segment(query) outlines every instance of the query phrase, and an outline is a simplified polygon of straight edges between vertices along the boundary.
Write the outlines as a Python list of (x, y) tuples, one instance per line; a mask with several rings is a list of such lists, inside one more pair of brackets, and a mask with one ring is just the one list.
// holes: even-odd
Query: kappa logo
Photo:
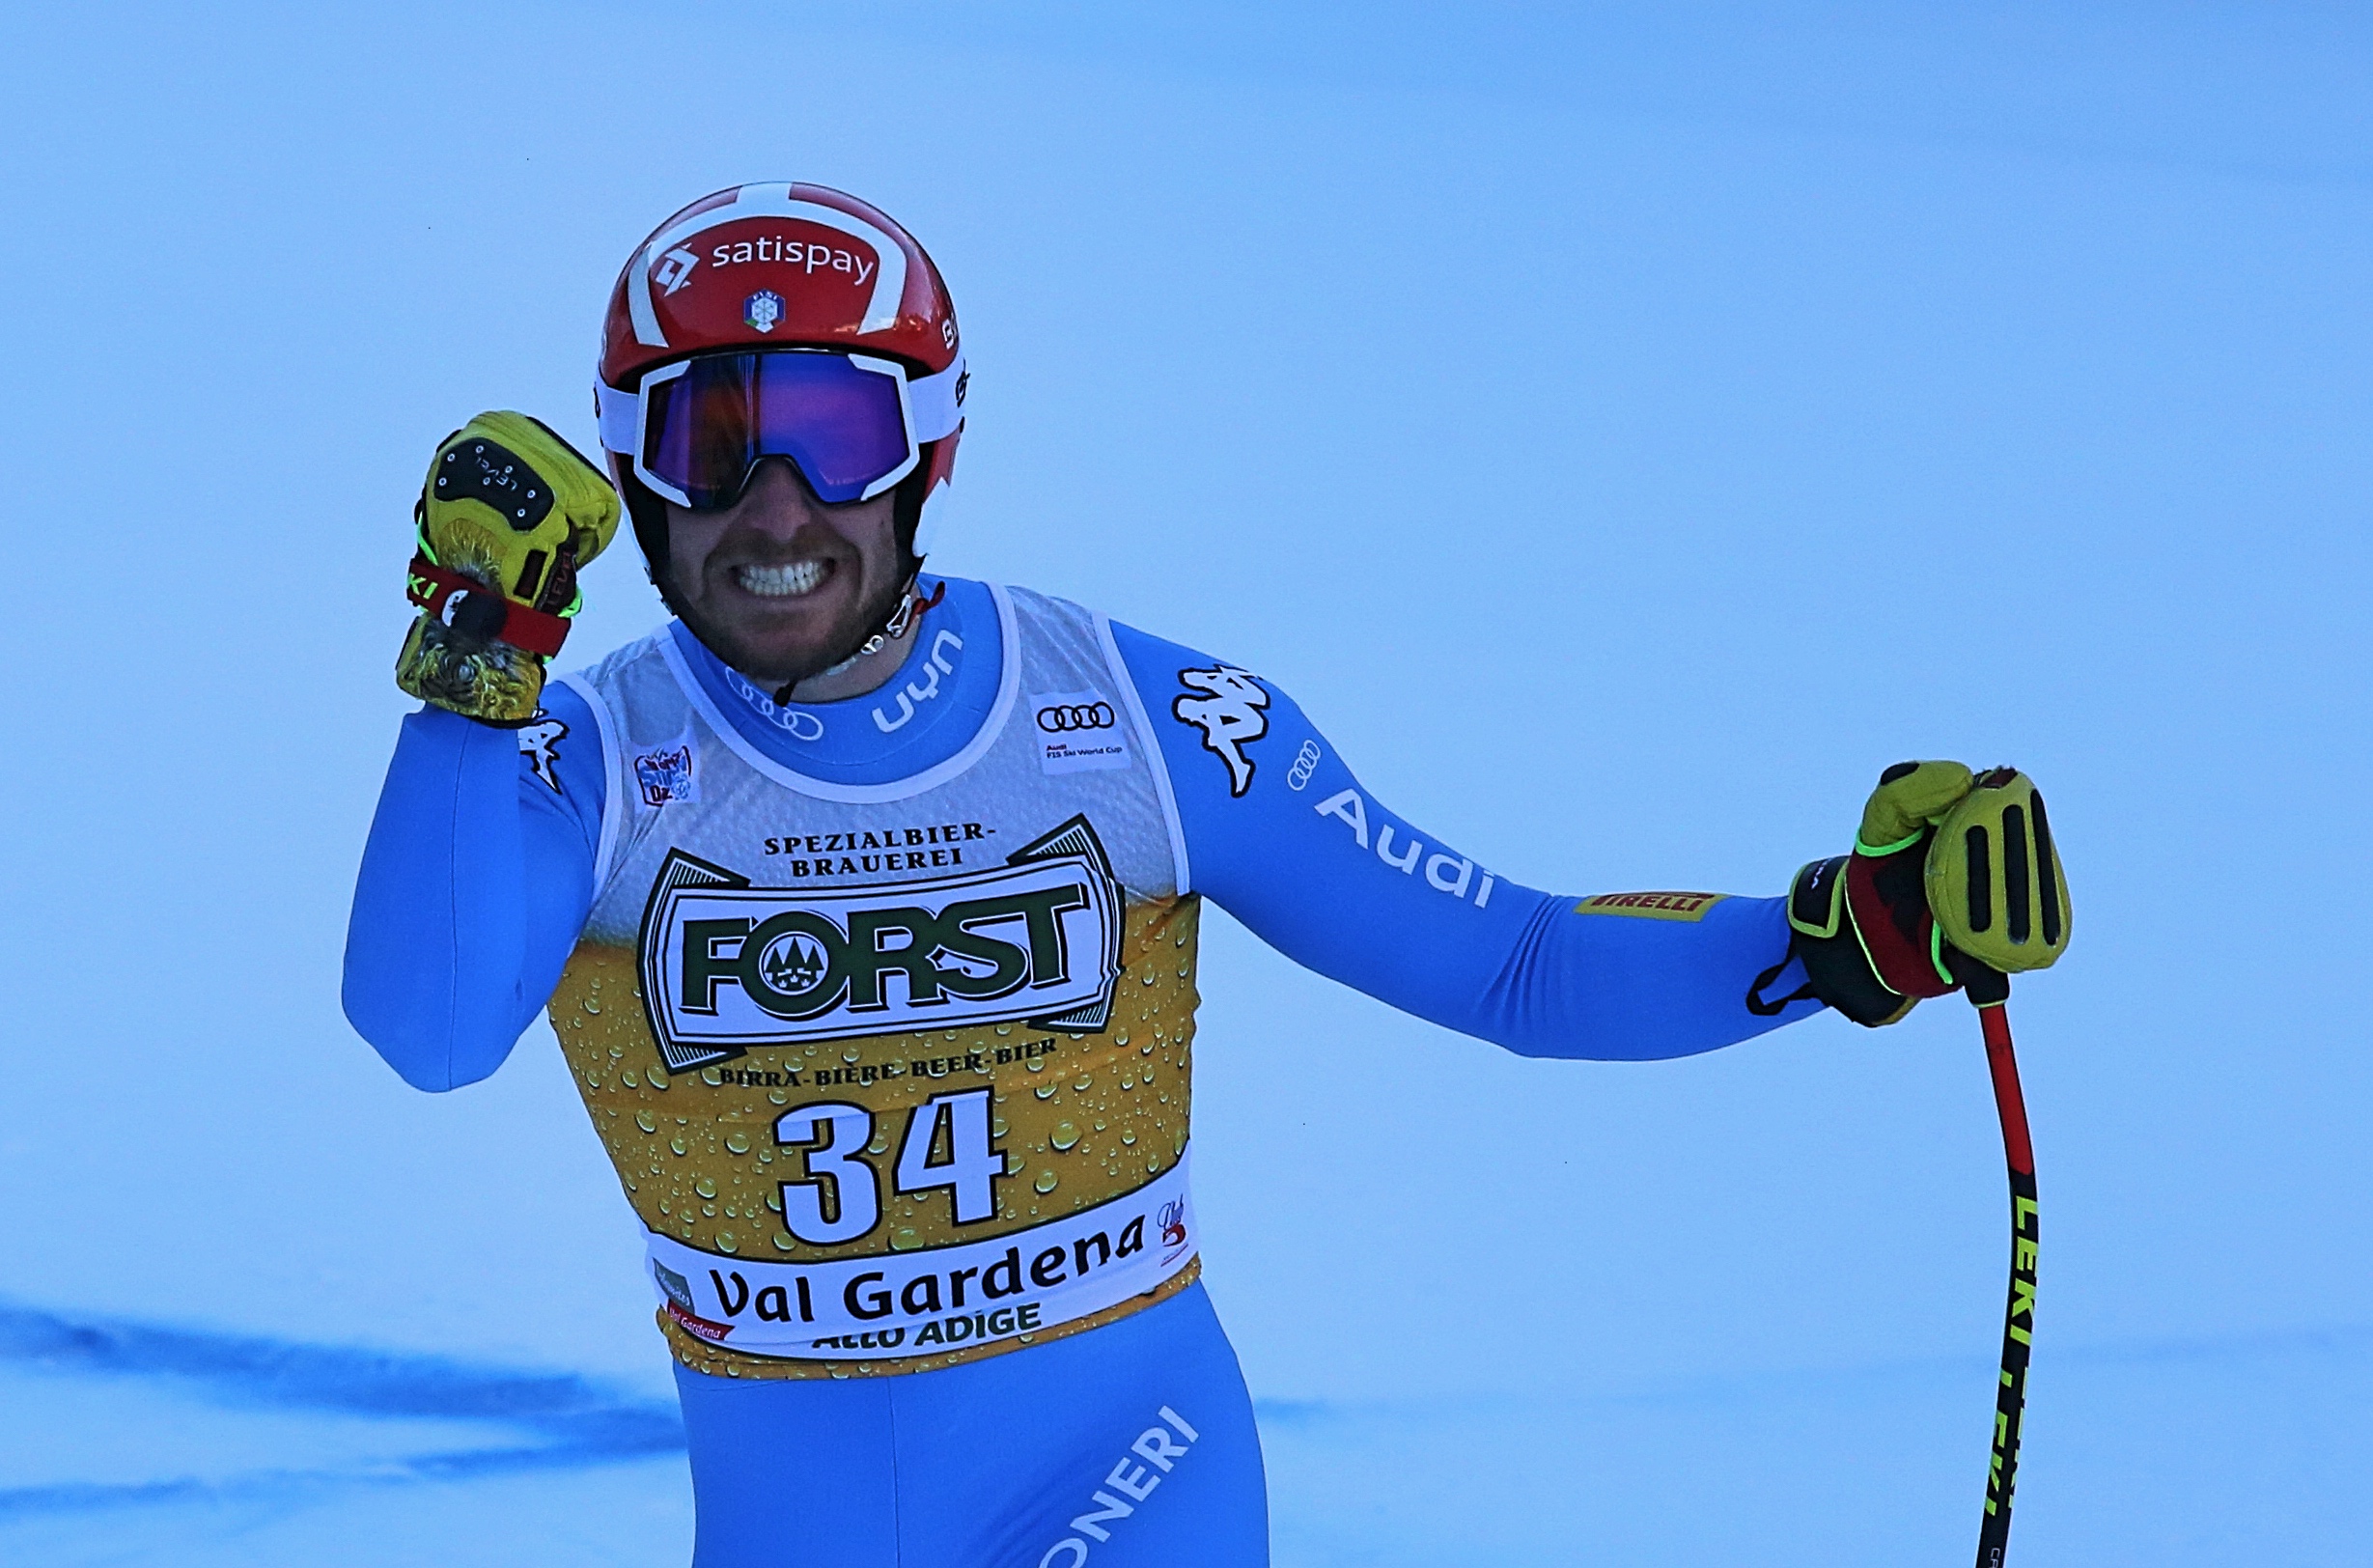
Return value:
[(557, 794), (563, 791), (556, 773), (556, 745), (570, 731), (565, 722), (550, 718), (540, 707), (533, 721), (517, 729), (518, 748), (535, 774)]
[(784, 304), (782, 296), (770, 290), (758, 290), (745, 299), (744, 321), (752, 329), (762, 333), (770, 333), (783, 314)]
[(645, 1011), (671, 1073), (741, 1055), (751, 1047), (1024, 1021), (1043, 1028), (1097, 1033), (1106, 1024), (1120, 969), (1123, 895), (1101, 842), (1081, 815), (988, 870), (922, 881), (840, 888), (760, 887), (731, 871), (671, 850), (655, 882), (638, 942)]
[(1221, 758), (1229, 770), (1232, 797), (1241, 798), (1249, 790), (1256, 765), (1242, 750), (1268, 733), (1269, 723), (1266, 712), (1271, 697), (1249, 671), (1223, 665), (1206, 669), (1180, 669), (1178, 679), (1192, 694), (1175, 698), (1171, 710), (1178, 719), (1201, 730), (1204, 747)]
[(631, 769), (643, 806), (655, 810), (671, 803), (690, 802), (699, 799), (696, 750), (687, 733), (669, 745), (639, 753), (632, 758)]

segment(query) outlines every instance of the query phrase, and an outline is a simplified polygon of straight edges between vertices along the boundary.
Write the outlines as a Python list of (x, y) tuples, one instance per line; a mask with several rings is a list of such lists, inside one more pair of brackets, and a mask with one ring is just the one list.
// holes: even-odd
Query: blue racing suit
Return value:
[[(668, 898), (753, 899), (746, 878), (672, 847), (667, 825), (777, 776), (795, 779), (808, 809), (884, 827), (818, 833), (792, 810), (752, 854), (826, 900), (901, 857), (834, 852), (903, 842), (905, 864), (971, 879), (988, 827), (910, 826), (904, 781), (959, 777), (1001, 726), (1034, 724), (1032, 788), (1085, 791), (1127, 763), (1150, 770), (1174, 852), (1155, 874), (1117, 866), (1134, 915), (1121, 977), (1172, 983), (1146, 959), (1139, 882), (1183, 904), (1206, 895), (1288, 957), (1406, 1011), (1526, 1055), (1601, 1060), (1674, 1057), (1725, 1046), (1819, 1010), (1814, 1000), (1748, 1004), (1801, 991), (1781, 900), (1674, 892), (1557, 895), (1529, 889), (1466, 858), (1383, 807), (1276, 685), (1191, 650), (1098, 619), (1113, 681), (1018, 698), (1015, 673), (1035, 622), (1014, 611), (1019, 594), (949, 578), (891, 684), (848, 703), (778, 706), (675, 623), (641, 645), (635, 669), (673, 671), (693, 741), (622, 735), (620, 679), (551, 682), (539, 721), (513, 732), (429, 708), (405, 719), (364, 856), (349, 938), (344, 996), (349, 1020), (408, 1083), (441, 1092), (492, 1074), (547, 999), (630, 1196), (668, 1250), (654, 1253), (684, 1405), (698, 1503), (698, 1568), (772, 1564), (1230, 1568), (1267, 1562), (1265, 1493), (1249, 1401), (1234, 1357), (1189, 1267), (1154, 1289), (1044, 1335), (1020, 1331), (907, 1370), (891, 1356), (796, 1364), (720, 1348), (763, 1270), (849, 1217), (855, 1197), (820, 1178), (788, 1182), (740, 1212), (704, 1183), (702, 1217), (654, 1202), (670, 1159), (637, 1137), (663, 1137), (667, 1084), (767, 1088), (763, 1115), (803, 1116), (796, 1155), (820, 1171), (837, 1136), (820, 1115), (866, 1115), (861, 1106), (792, 1106), (789, 1092), (854, 1075), (792, 1043), (780, 1074), (748, 1070), (758, 1054), (699, 1054), (697, 1017), (662, 1022), (655, 997), (674, 984), (646, 962), (634, 993), (676, 1055), (622, 1077), (638, 1097), (607, 1109), (618, 1070), (572, 1035), (602, 993), (563, 983), (604, 923), (652, 931)], [(818, 951), (805, 938), (757, 953), (770, 924), (700, 922), (684, 1005), (707, 1019), (740, 986), (790, 1020), (786, 975)], [(914, 1005), (935, 983), (967, 984), (958, 952), (1001, 962), (954, 913), (907, 909), (948, 945), (867, 938), (858, 980), (897, 968)], [(898, 1179), (957, 1191), (962, 1094), (930, 1100)], [(1185, 1055), (1189, 1025), (1145, 1041), (1144, 1087)], [(994, 1263), (929, 1284), (932, 1313), (999, 1276)], [(999, 1113), (998, 1192), (1017, 1191), (1029, 1159)], [(1082, 1237), (1039, 1254), (1045, 1281), (1099, 1261)], [(634, 834), (672, 870), (650, 882), (617, 886)], [(1044, 1050), (1120, 1028), (1066, 1012)], [(843, 933), (796, 910), (785, 918), (842, 953)], [(1033, 1144), (1053, 1183), (1060, 1131)], [(1032, 598), (1047, 625), (1085, 613)], [(1191, 1013), (1190, 931), (1176, 938)], [(966, 1333), (1006, 1333), (976, 1311)], [(1107, 1171), (1144, 1151), (1109, 1147)], [(1025, 1287), (1019, 1248), (1005, 1276)]]

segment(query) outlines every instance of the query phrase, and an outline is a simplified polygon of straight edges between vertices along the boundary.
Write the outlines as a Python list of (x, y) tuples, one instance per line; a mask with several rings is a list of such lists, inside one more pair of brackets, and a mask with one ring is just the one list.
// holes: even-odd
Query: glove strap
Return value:
[[(1786, 910), (1791, 931), (1791, 956), (1801, 960), (1808, 989), (1814, 996), (1862, 1025), (1875, 1027), (1899, 1021), (1917, 999), (1897, 992), (1880, 978), (1855, 929), (1855, 922), (1846, 906), (1845, 883), (1851, 857), (1841, 855), (1804, 865), (1792, 884)], [(1761, 992), (1785, 968), (1785, 961), (1758, 978), (1745, 1005), (1758, 1016), (1774, 1016), (1790, 997), (1776, 1005), (1761, 1000)]]
[(452, 612), (457, 601), (466, 596), (503, 607), (503, 621), (489, 635), (524, 651), (547, 658), (559, 654), (571, 626), (567, 618), (520, 604), (476, 579), (443, 569), (419, 552), (415, 554), (407, 571), (406, 598), (441, 624), (452, 626)]
[[(1945, 994), (1960, 983), (1943, 967), (1940, 933), (1929, 912), (1916, 863), (1896, 867), (1888, 859), (1857, 853), (1849, 859), (1845, 875), (1845, 903), (1854, 927), (1875, 974), (1892, 990), (1914, 997)], [(1902, 879), (1891, 899), (1880, 883), (1880, 877), (1893, 875)]]

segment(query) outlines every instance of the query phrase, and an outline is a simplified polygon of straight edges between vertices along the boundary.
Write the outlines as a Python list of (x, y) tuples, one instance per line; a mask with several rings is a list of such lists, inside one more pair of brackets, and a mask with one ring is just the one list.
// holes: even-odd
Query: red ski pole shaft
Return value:
[(2012, 1235), (2011, 1265), (1991, 1464), (1976, 1561), (1977, 1568), (2002, 1568), (2010, 1526), (2033, 1325), (2039, 1231), (2036, 1188), (2030, 1135), (2006, 1009), (2007, 982), (2001, 985), (2002, 997), (1977, 1003), (2003, 1139), (2011, 1198)]

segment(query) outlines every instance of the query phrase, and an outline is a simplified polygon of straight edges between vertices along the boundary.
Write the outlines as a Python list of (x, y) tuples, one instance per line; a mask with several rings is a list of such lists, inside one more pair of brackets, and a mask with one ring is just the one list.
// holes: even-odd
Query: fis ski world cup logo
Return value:
[(749, 295), (745, 301), (744, 320), (751, 328), (761, 333), (770, 333), (782, 316), (784, 305), (783, 297), (772, 291), (762, 289)]
[(1044, 1028), (1094, 1033), (1106, 1026), (1120, 971), (1123, 896), (1103, 846), (1083, 815), (1011, 855), (1006, 865), (936, 879), (836, 888), (768, 887), (679, 850), (671, 850), (655, 881), (637, 942), (643, 999), (654, 1035), (670, 1072), (698, 1068), (765, 1046), (1019, 1022)]
[(1121, 732), (1119, 709), (1095, 690), (1043, 694), (1032, 700), (1042, 769), (1049, 775), (1084, 770), (1127, 769), (1131, 764), (1130, 749)]

